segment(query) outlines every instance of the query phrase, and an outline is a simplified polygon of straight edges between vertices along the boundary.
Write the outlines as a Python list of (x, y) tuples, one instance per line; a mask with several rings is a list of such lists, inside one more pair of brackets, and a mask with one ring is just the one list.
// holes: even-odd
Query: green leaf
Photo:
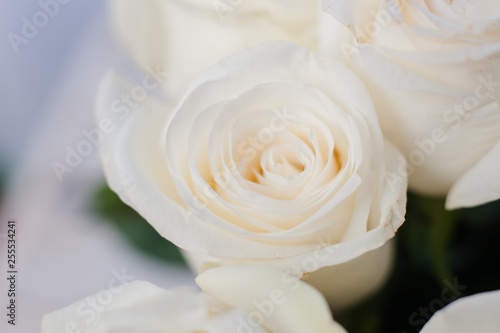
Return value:
[(458, 225), (458, 216), (456, 211), (446, 211), (444, 208), (444, 200), (437, 200), (430, 204), (429, 216), (431, 220), (430, 229), (430, 250), (432, 254), (432, 262), (435, 274), (435, 275), (442, 284), (445, 281), (452, 281), (454, 275), (449, 266), (448, 255), (454, 233)]
[(94, 206), (94, 211), (115, 227), (129, 243), (140, 251), (155, 258), (171, 263), (185, 265), (185, 261), (178, 247), (173, 244), (158, 234), (156, 230), (133, 209), (121, 201), (121, 200), (106, 184), (96, 192)]
[(442, 286), (445, 280), (451, 281), (454, 275), (449, 266), (449, 250), (451, 246), (455, 231), (459, 224), (457, 211), (449, 211), (445, 210), (444, 199), (422, 197), (410, 194), (408, 197), (407, 220), (404, 224), (408, 226), (409, 232), (407, 235), (408, 247), (417, 262), (428, 269)]

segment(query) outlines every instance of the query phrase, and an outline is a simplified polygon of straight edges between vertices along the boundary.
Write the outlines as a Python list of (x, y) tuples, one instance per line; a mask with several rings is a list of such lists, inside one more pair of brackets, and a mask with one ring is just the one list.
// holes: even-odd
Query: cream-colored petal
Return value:
[[(204, 291), (228, 305), (244, 309), (249, 314), (249, 325), (257, 323), (261, 324), (273, 332), (285, 332), (292, 333), (315, 332), (341, 333), (345, 331), (342, 327), (333, 321), (327, 303), (319, 292), (305, 283), (273, 268), (260, 266), (234, 266), (209, 269), (196, 278), (196, 282)], [(250, 322), (251, 318), (256, 322)]]
[(338, 265), (324, 267), (304, 277), (304, 281), (310, 284), (320, 291), (328, 301), (334, 312), (341, 311), (368, 298), (378, 291), (387, 280), (393, 268), (395, 245), (393, 239), (381, 247), (371, 251), (369, 251), (354, 259)]
[[(275, 260), (260, 260), (256, 259), (238, 260), (201, 255), (196, 253), (184, 251), (184, 255), (193, 270), (197, 273), (204, 263), (211, 262), (220, 265), (262, 265), (271, 266), (298, 278), (305, 276), (325, 295), (330, 303), (334, 305), (334, 310), (346, 308), (363, 299), (367, 298), (384, 283), (392, 267), (393, 251), (393, 243), (386, 244), (394, 235), (403, 222), (406, 203), (406, 175), (404, 171), (404, 159), (402, 171), (398, 169), (398, 162), (402, 157), (394, 146), (386, 141), (386, 164), (389, 168), (385, 180), (383, 194), (380, 200), (380, 208), (382, 219), (375, 222), (378, 226), (358, 238), (331, 245), (331, 238), (327, 235), (317, 238), (315, 250), (297, 256)], [(324, 282), (330, 277), (329, 271), (337, 273), (331, 278), (337, 285), (331, 286)]]
[(500, 199), (500, 141), (494, 147), (456, 182), (450, 190), (447, 197), (446, 204), (446, 209), (455, 209), (465, 207), (470, 207), (480, 205), (495, 200)]
[(372, 21), (373, 21), (372, 13), (377, 10), (382, 0), (322, 0), (323, 10), (332, 15), (343, 24), (346, 26), (352, 27), (356, 26), (364, 29), (365, 25)]
[(500, 308), (500, 291), (491, 291), (462, 298), (452, 303), (434, 314), (421, 331), (421, 333), (496, 333), (500, 331), (500, 317), (497, 312)]
[[(476, 88), (484, 95), (488, 92), (484, 83), (489, 76), (487, 66), (478, 65), (473, 69), (482, 74), (459, 72), (457, 66), (426, 66), (409, 64), (395, 60), (390, 60), (368, 47), (360, 53), (361, 57), (354, 57), (355, 68), (367, 86), (376, 106), (382, 129), (387, 138), (396, 144), (408, 161), (410, 177), (410, 189), (425, 194), (445, 196), (455, 182), (493, 147), (500, 138), (500, 114), (498, 104), (493, 101), (491, 95), (481, 99), (477, 98), (474, 92)], [(442, 83), (434, 77), (430, 78), (422, 74), (430, 70), (444, 77), (447, 82), (450, 78), (456, 82), (465, 82), (467, 86), (455, 87)], [(422, 75), (418, 76), (419, 69)]]
[(167, 21), (159, 19), (159, 15), (169, 11), (168, 5), (168, 1), (156, 0), (131, 0), (125, 1), (114, 0), (109, 2), (108, 13), (109, 11), (114, 34), (121, 43), (127, 53), (139, 66), (141, 70), (145, 71), (148, 66), (154, 67), (159, 65), (166, 69), (166, 59), (169, 49), (169, 36), (172, 32)]
[[(427, 195), (444, 196), (452, 189), (448, 197), (448, 207), (470, 207), (498, 198), (498, 192), (491, 187), (497, 186), (494, 160), (487, 172), (493, 180), (482, 194), (472, 186), (475, 178), (480, 185), (485, 180), (478, 172), (470, 171), (484, 168), (487, 154), (500, 139), (499, 86), (500, 79), (499, 4), (495, 0), (476, 3), (464, 1), (380, 1), (380, 7), (370, 12), (361, 10), (357, 1), (323, 1), (330, 6), (329, 13), (351, 28), (357, 40), (345, 38), (341, 44), (348, 62), (366, 84), (375, 104), (384, 134), (397, 145), (408, 161), (410, 189)], [(335, 55), (331, 42), (339, 40), (334, 28), (324, 24), (321, 31), (321, 42), (328, 54)], [(370, 31), (365, 19), (358, 19), (364, 15), (371, 16), (374, 30)]]
[(123, 332), (140, 333), (146, 332), (150, 333), (171, 332), (183, 331), (188, 332), (205, 329), (215, 333), (211, 328), (211, 323), (209, 319), (209, 311), (205, 295), (188, 289), (173, 291), (165, 290), (147, 282), (137, 281), (131, 283), (104, 290), (55, 312), (45, 315), (42, 322), (42, 333), (64, 333), (68, 332), (95, 333), (119, 333)]
[(138, 211), (161, 235), (183, 248), (195, 251), (220, 255), (231, 253), (237, 256), (246, 256), (250, 253), (261, 252), (261, 256), (282, 256), (291, 251), (301, 252), (300, 246), (278, 247), (244, 239), (200, 220), (187, 210), (173, 183), (166, 164), (164, 140), (165, 131), (171, 112), (169, 106), (157, 100), (149, 98), (137, 105), (136, 109), (126, 112), (121, 110), (116, 103), (124, 93), (130, 93), (134, 85), (111, 71), (104, 79), (99, 91), (97, 110), (98, 123), (106, 118), (114, 127), (112, 131), (104, 136), (100, 147), (104, 170), (110, 186), (120, 197), (123, 201)]
[(319, 0), (292, 0), (280, 1), (274, 0), (226, 1), (147, 0), (132, 0), (126, 1), (114, 0), (109, 3), (114, 31), (125, 48), (138, 64), (141, 69), (151, 66), (160, 65), (171, 73), (167, 86), (168, 92), (176, 96), (180, 96), (191, 80), (214, 63), (239, 50), (270, 40), (285, 40), (297, 43), (314, 49), (316, 44), (317, 17)]

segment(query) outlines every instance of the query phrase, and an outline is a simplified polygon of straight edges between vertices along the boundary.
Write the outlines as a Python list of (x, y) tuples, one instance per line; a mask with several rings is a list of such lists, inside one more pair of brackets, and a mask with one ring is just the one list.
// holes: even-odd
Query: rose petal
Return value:
[(462, 298), (452, 303), (434, 314), (421, 331), (421, 333), (495, 333), (500, 331), (500, 316), (497, 314), (500, 307), (500, 291), (493, 291), (477, 294)]
[(273, 332), (301, 333), (306, 332), (346, 332), (343, 328), (332, 320), (329, 308), (325, 300), (319, 292), (307, 284), (291, 277), (273, 268), (258, 266), (237, 266), (233, 267), (222, 267), (207, 270), (195, 279), (199, 286), (206, 292), (230, 306), (244, 309), (254, 319)]
[(395, 249), (395, 240), (391, 240), (383, 246), (377, 249), (367, 252), (360, 256), (354, 259), (338, 265), (324, 267), (306, 276), (304, 280), (322, 292), (332, 308), (334, 313), (344, 310), (368, 298), (378, 291), (385, 282), (392, 271), (394, 261)]
[(55, 312), (45, 315), (42, 322), (42, 333), (65, 333), (69, 331), (78, 331), (84, 333), (106, 332), (110, 333), (133, 332), (163, 332), (171, 330), (178, 330), (187, 331), (199, 329), (210, 329), (209, 316), (205, 295), (187, 289), (183, 290), (169, 291), (158, 287), (148, 282), (139, 281), (134, 282), (103, 291)]
[(332, 15), (338, 20), (346, 26), (350, 26), (365, 27), (366, 24), (372, 20), (372, 12), (378, 8), (382, 0), (323, 0), (322, 2), (323, 10)]
[(171, 73), (171, 77), (166, 84), (169, 93), (177, 97), (181, 95), (193, 78), (217, 61), (241, 49), (269, 40), (288, 40), (314, 49), (316, 44), (315, 32), (317, 28), (318, 1), (302, 0), (263, 0), (241, 1), (171, 0), (127, 0), (129, 1), (113, 0), (110, 4), (110, 11), (115, 32), (127, 51), (144, 71), (146, 67), (160, 65)]
[(446, 209), (455, 209), (465, 207), (470, 207), (480, 205), (495, 200), (500, 199), (500, 141), (456, 182), (450, 190), (447, 197), (446, 204)]

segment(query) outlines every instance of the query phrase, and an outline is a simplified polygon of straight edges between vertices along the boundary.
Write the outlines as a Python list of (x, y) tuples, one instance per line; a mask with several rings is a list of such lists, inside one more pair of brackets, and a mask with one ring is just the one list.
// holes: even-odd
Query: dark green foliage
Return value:
[(382, 290), (365, 303), (335, 316), (336, 320), (343, 324), (350, 333), (418, 333), (430, 316), (455, 297), (449, 286), (457, 283), (461, 287), (456, 289), (459, 298), (481, 292), (500, 289), (500, 268), (499, 264), (500, 252), (499, 240), (500, 234), (500, 201), (495, 202), (471, 209), (464, 209), (451, 212), (444, 211), (444, 200), (423, 198), (409, 193), (406, 221), (397, 234), (397, 247), (396, 264), (391, 277)]
[(96, 193), (94, 211), (106, 219), (105, 220), (114, 225), (126, 239), (128, 242), (142, 252), (155, 258), (163, 260), (170, 263), (174, 263), (184, 265), (184, 260), (178, 248), (173, 244), (158, 234), (156, 230), (133, 209), (122, 202), (118, 196), (105, 185)]

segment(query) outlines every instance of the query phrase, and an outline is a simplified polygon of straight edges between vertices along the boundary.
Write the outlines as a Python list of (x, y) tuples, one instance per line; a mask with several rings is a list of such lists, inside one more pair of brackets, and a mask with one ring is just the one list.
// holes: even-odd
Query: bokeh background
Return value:
[[(8, 38), (10, 32), (21, 35), (24, 17), (31, 18), (40, 8), (38, 1), (0, 1), (0, 8), (0, 235), (5, 236), (8, 218), (17, 220), (18, 273), (17, 325), (7, 325), (5, 311), (0, 311), (0, 332), (39, 332), (42, 315), (70, 304), (106, 288), (114, 276), (113, 272), (125, 272), (136, 279), (149, 281), (165, 288), (181, 285), (194, 285), (192, 274), (182, 265), (171, 263), (137, 249), (107, 217), (96, 212), (96, 197), (105, 182), (96, 149), (70, 174), (66, 174), (60, 183), (50, 166), (53, 161), (64, 161), (67, 145), (73, 147), (84, 138), (82, 131), (95, 129), (93, 117), (95, 98), (100, 80), (108, 69), (116, 66), (125, 67), (130, 63), (112, 39), (106, 12), (106, 0), (73, 0), (61, 6), (59, 12), (25, 44), (20, 45), (18, 54), (14, 51)], [(4, 310), (8, 303), (6, 280), (6, 238), (0, 240), (0, 308)]]
[[(157, 235), (134, 211), (127, 207), (106, 187), (96, 147), (61, 183), (51, 168), (52, 162), (65, 160), (67, 146), (73, 147), (85, 137), (81, 132), (95, 129), (93, 115), (95, 98), (100, 80), (109, 68), (119, 67), (123, 70), (134, 65), (114, 40), (109, 26), (106, 0), (73, 0), (64, 6), (16, 53), (8, 39), (9, 33), (21, 34), (24, 17), (30, 17), (40, 9), (38, 1), (4, 1), (0, 3), (0, 266), (0, 308), (7, 304), (5, 273), (6, 255), (5, 233), (8, 219), (17, 221), (18, 271), (17, 326), (8, 325), (1, 310), (0, 332), (38, 332), (42, 316), (108, 287), (118, 272), (140, 280), (147, 280), (166, 288), (183, 285), (194, 285), (193, 276), (184, 265), (177, 249)], [(335, 317), (352, 333), (360, 332), (409, 333), (418, 332), (432, 313), (449, 303), (451, 299), (485, 291), (500, 289), (500, 203), (496, 202), (472, 209), (447, 212), (443, 209), (443, 201), (410, 195), (406, 221), (396, 238), (398, 249), (395, 268), (385, 287), (365, 303), (344, 313), (336, 313)]]

